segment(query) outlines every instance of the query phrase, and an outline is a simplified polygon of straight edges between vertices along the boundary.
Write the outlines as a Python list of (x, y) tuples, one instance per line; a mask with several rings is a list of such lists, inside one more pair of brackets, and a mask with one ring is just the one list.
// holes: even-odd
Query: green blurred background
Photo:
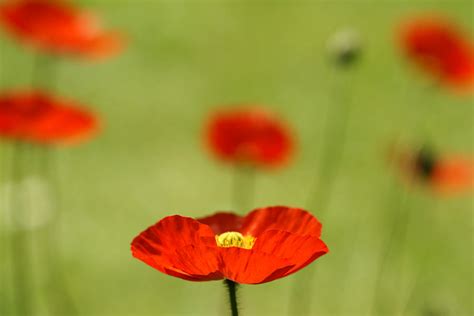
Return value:
[[(332, 252), (296, 275), (267, 284), (240, 287), (241, 315), (287, 315), (292, 283), (314, 273), (312, 292), (305, 283), (299, 290), (311, 298), (313, 315), (368, 315), (373, 308), (375, 277), (392, 218), (386, 191), (402, 190), (403, 184), (387, 165), (385, 153), (390, 142), (400, 138), (409, 142), (428, 141), (442, 152), (471, 154), (473, 150), (473, 104), (471, 98), (443, 90), (426, 93), (421, 75), (400, 56), (394, 32), (402, 17), (435, 11), (447, 15), (473, 35), (473, 1), (185, 1), (89, 0), (76, 3), (99, 14), (107, 25), (122, 31), (128, 40), (124, 54), (105, 62), (89, 63), (85, 61), (63, 60), (58, 63), (58, 94), (81, 102), (97, 111), (103, 119), (103, 130), (98, 138), (78, 147), (56, 149), (61, 199), (60, 250), (65, 275), (74, 302), (82, 315), (221, 315), (227, 313), (225, 288), (220, 282), (192, 283), (161, 274), (130, 256), (129, 244), (135, 235), (164, 216), (177, 213), (188, 216), (202, 216), (218, 210), (232, 210), (231, 199), (232, 168), (214, 160), (204, 149), (202, 135), (203, 125), (208, 114), (217, 107), (242, 103), (264, 104), (291, 124), (298, 141), (297, 153), (288, 168), (258, 173), (255, 206), (284, 205), (305, 207), (309, 195), (318, 191), (311, 187), (321, 151), (324, 124), (328, 108), (334, 98), (332, 65), (328, 60), (326, 45), (328, 38), (339, 29), (351, 28), (359, 32), (363, 43), (362, 57), (357, 67), (345, 74), (350, 81), (351, 105), (347, 141), (327, 208), (320, 217), (318, 209), (310, 209), (323, 223), (323, 238)], [(424, 189), (412, 188), (408, 194), (409, 217), (405, 244), (391, 258), (383, 277), (384, 283), (379, 292), (383, 315), (473, 315), (473, 195), (440, 199)], [(2, 32), (0, 51), (1, 89), (6, 90), (29, 86), (34, 55)], [(36, 282), (37, 302), (43, 314), (48, 314), (41, 293), (47, 290), (42, 282)], [(427, 131), (421, 140), (414, 127), (421, 116), (426, 122)]]

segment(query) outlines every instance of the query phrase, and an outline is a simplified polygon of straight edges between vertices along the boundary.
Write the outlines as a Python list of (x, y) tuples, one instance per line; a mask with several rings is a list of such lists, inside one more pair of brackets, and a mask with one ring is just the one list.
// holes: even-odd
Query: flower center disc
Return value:
[(226, 232), (215, 236), (217, 246), (226, 248), (229, 247), (235, 247), (247, 249), (251, 249), (253, 246), (255, 242), (256, 238), (255, 238), (251, 236), (246, 236), (244, 237), (241, 233), (232, 231), (230, 232)]

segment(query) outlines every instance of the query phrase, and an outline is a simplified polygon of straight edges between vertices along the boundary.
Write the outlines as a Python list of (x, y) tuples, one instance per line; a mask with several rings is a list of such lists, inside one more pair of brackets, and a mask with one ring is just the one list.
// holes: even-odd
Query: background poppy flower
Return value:
[(270, 113), (261, 109), (253, 108), (240, 108), (235, 109), (219, 111), (212, 115), (206, 130), (208, 144), (211, 151), (220, 159), (231, 162), (263, 166), (275, 166), (283, 164), (289, 159), (293, 149), (293, 141), (291, 133), (288, 127)]
[(427, 184), (433, 190), (441, 194), (459, 193), (474, 188), (474, 160), (459, 156), (454, 156), (440, 157), (429, 148), (425, 147), (417, 151), (407, 151), (398, 153), (397, 161), (400, 169), (403, 173), (404, 177), (411, 181), (414, 180)]
[(402, 48), (408, 57), (416, 64), (424, 70), (434, 76), (436, 80), (461, 88), (471, 88), (474, 80), (474, 49), (467, 35), (463, 34), (455, 25), (441, 18), (431, 17), (422, 17), (406, 22), (401, 29), (401, 44)]
[(328, 248), (320, 238), (321, 225), (317, 219), (309, 213), (301, 209), (285, 207), (268, 207), (255, 210), (243, 217), (230, 213), (220, 213), (204, 218), (194, 219), (177, 215), (166, 217), (137, 236), (131, 244), (132, 255), (161, 272), (190, 281), (204, 281), (226, 279), (245, 284), (256, 284), (263, 283), (287, 276), (301, 269), (328, 252)]
[(64, 1), (46, 0), (12, 0), (0, 5), (0, 22), (6, 29), (19, 38), (49, 53), (62, 54), (72, 54), (90, 57), (105, 57), (117, 52), (121, 47), (121, 39), (116, 33), (105, 31), (101, 28), (99, 22), (90, 14), (78, 11)]
[(465, 192), (474, 189), (474, 160), (465, 157), (457, 156), (453, 156), (451, 157), (443, 157), (438, 160), (431, 175), (430, 179), (434, 189), (440, 193), (447, 194)]
[(98, 128), (98, 122), (96, 117), (91, 113), (81, 108), (70, 102), (56, 99), (41, 92), (19, 92), (0, 95), (0, 137), (11, 139), (45, 144), (56, 143), (73, 143), (86, 139), (94, 134)]

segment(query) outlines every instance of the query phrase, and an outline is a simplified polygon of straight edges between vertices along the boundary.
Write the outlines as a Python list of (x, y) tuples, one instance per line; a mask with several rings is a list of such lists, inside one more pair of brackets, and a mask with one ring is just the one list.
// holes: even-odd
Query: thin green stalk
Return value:
[[(345, 145), (347, 133), (347, 128), (350, 115), (349, 82), (350, 84), (350, 72), (344, 72), (348, 69), (336, 69), (337, 73), (333, 73), (333, 94), (334, 102), (329, 107), (325, 123), (324, 136), (321, 153), (321, 157), (315, 173), (314, 182), (311, 189), (307, 204), (308, 209), (316, 213), (320, 219), (326, 215), (337, 173), (339, 169), (341, 160)], [(315, 278), (315, 270), (309, 269), (302, 274), (296, 276), (290, 294), (289, 311), (289, 315), (300, 315), (302, 316), (310, 314), (310, 303), (315, 300), (312, 283)]]
[[(60, 250), (59, 248), (58, 227), (60, 216), (60, 199), (57, 182), (56, 166), (53, 160), (54, 151), (48, 147), (37, 148), (38, 160), (38, 173), (45, 182), (49, 189), (47, 192), (51, 208), (51, 220), (43, 227), (39, 241), (42, 248), (43, 260), (43, 265), (42, 269), (46, 274), (49, 291), (47, 293), (49, 302), (49, 306), (57, 315), (73, 315), (77, 314), (76, 308), (67, 286), (59, 256)], [(32, 74), (32, 85), (36, 88), (50, 91), (56, 89), (57, 75), (58, 58), (52, 55), (38, 54), (35, 57)]]
[(328, 108), (323, 135), (323, 142), (321, 150), (321, 157), (315, 172), (314, 182), (311, 189), (307, 204), (310, 209), (316, 211), (320, 218), (327, 210), (327, 207), (331, 197), (331, 194), (344, 149), (347, 135), (347, 129), (350, 113), (349, 86), (349, 80), (348, 73), (338, 73), (334, 74), (333, 103)]
[(1, 153), (0, 158), (0, 195), (0, 240), (0, 248), (1, 252), (0, 261), (1, 268), (0, 273), (0, 283), (1, 287), (0, 292), (0, 300), (3, 304), (0, 304), (0, 315), (10, 315), (11, 299), (11, 286), (8, 276), (10, 275), (9, 270), (10, 251), (9, 246), (10, 242), (9, 238), (7, 220), (8, 222), (8, 198), (7, 187), (10, 185), (9, 180), (9, 172), (10, 168), (9, 164), (10, 160), (9, 158), (10, 150), (9, 146), (2, 144), (0, 148)]
[(234, 171), (232, 183), (232, 194), (233, 206), (237, 212), (242, 213), (249, 211), (253, 206), (255, 195), (255, 191), (256, 171), (253, 166), (239, 165), (234, 166)]
[(58, 234), (61, 213), (60, 196), (58, 190), (56, 166), (54, 159), (54, 153), (52, 149), (48, 148), (39, 148), (40, 152), (39, 171), (41, 176), (46, 183), (49, 189), (47, 191), (52, 211), (50, 222), (42, 229), (41, 243), (43, 258), (43, 266), (46, 271), (49, 291), (47, 292), (50, 303), (50, 308), (58, 315), (76, 315), (77, 311), (71, 295), (68, 289), (67, 282), (64, 275), (60, 258), (60, 250)]
[(6, 59), (3, 55), (5, 51), (5, 49), (3, 46), (5, 42), (6, 41), (0, 41), (0, 89), (3, 89), (6, 82), (6, 77), (7, 77), (4, 70), (5, 69)]
[(228, 290), (229, 298), (231, 313), (232, 316), (237, 316), (239, 315), (237, 297), (237, 292), (238, 284), (230, 280), (226, 279), (224, 282)]
[[(380, 315), (382, 291), (381, 287), (383, 278), (383, 274), (386, 266), (389, 262), (388, 258), (393, 251), (393, 245), (398, 238), (400, 248), (400, 252), (406, 247), (408, 240), (408, 224), (412, 215), (410, 211), (410, 203), (407, 201), (406, 194), (393, 197), (393, 194), (388, 193), (387, 206), (390, 208), (394, 204), (399, 206), (393, 210), (394, 218), (390, 226), (387, 241), (383, 248), (379, 267), (376, 273), (374, 291), (374, 298), (371, 311), (378, 315)], [(424, 90), (419, 96), (421, 100), (416, 104), (420, 107), (414, 116), (412, 116), (411, 128), (413, 136), (422, 137), (428, 140), (428, 122), (427, 118), (431, 118), (432, 104), (426, 104), (425, 96), (425, 92), (434, 93), (434, 89), (439, 87), (435, 84), (428, 86), (428, 90)], [(390, 167), (395, 167), (395, 156), (390, 163)], [(415, 182), (416, 180), (414, 175), (410, 182)], [(390, 190), (396, 191), (394, 187)], [(420, 210), (411, 210), (415, 212)]]
[[(438, 220), (431, 218), (436, 211), (436, 205), (435, 201), (429, 200), (422, 200), (422, 206), (418, 211), (428, 213), (431, 217), (425, 222), (424, 228), (428, 230), (424, 232), (425, 240), (429, 243), (422, 248), (420, 259), (418, 259), (418, 265), (414, 274), (411, 288), (407, 291), (406, 300), (402, 303), (399, 315), (406, 315), (409, 307), (419, 299), (423, 292), (419, 290), (423, 273), (430, 273), (426, 269), (426, 264), (427, 260), (433, 253), (437, 251), (437, 246), (434, 250), (432, 245), (437, 245), (437, 241), (433, 241), (439, 234), (436, 233), (436, 228), (438, 224)], [(411, 243), (408, 232), (404, 235), (403, 244), (405, 250), (410, 243)], [(433, 222), (429, 223), (428, 220), (433, 220)]]
[(57, 80), (57, 57), (45, 54), (36, 54), (34, 57), (32, 73), (31, 80), (32, 87), (36, 89), (54, 90)]
[[(422, 109), (421, 114), (418, 115), (418, 122), (415, 122), (415, 126), (419, 125), (420, 135), (429, 140), (429, 122), (433, 117), (433, 111), (434, 113), (433, 105), (430, 99), (440, 87), (441, 83), (439, 79), (434, 81), (424, 89), (422, 91), (421, 96), (430, 96), (427, 98), (426, 104), (422, 104)], [(418, 299), (420, 293), (417, 291), (422, 273), (425, 273), (425, 259), (430, 255), (433, 250), (430, 248), (431, 244), (431, 239), (427, 246), (422, 248), (423, 254), (416, 272), (415, 273), (412, 287), (408, 292), (406, 302), (402, 303), (401, 312), (402, 314), (406, 313), (408, 307)], [(419, 212), (428, 211), (432, 215), (435, 208), (435, 204), (430, 203), (430, 197), (422, 200), (422, 207), (418, 209)], [(403, 247), (406, 251), (410, 242), (408, 228), (402, 236), (402, 241)], [(425, 222), (424, 228), (425, 227), (429, 228), (428, 236), (434, 236), (434, 231), (435, 223), (428, 224), (427, 227)]]
[(396, 185), (392, 184), (387, 187), (388, 189), (385, 195), (386, 196), (385, 200), (388, 201), (387, 205), (390, 209), (391, 218), (387, 236), (388, 236), (382, 244), (379, 264), (375, 273), (374, 288), (372, 304), (370, 314), (375, 313), (374, 315), (380, 315), (381, 311), (381, 303), (383, 279), (384, 274), (386, 271), (387, 265), (390, 261), (389, 259), (397, 245), (396, 244), (398, 237), (404, 235), (407, 229), (407, 225), (409, 221), (410, 213), (407, 193), (405, 190), (401, 190)]
[(11, 165), (11, 173), (12, 185), (15, 185), (14, 190), (12, 190), (9, 211), (13, 220), (14, 227), (10, 240), (11, 244), (10, 248), (12, 253), (12, 272), (14, 288), (14, 304), (18, 315), (31, 315), (34, 310), (32, 296), (32, 291), (33, 275), (31, 267), (31, 237), (28, 231), (24, 229), (18, 221), (18, 216), (24, 216), (25, 212), (24, 205), (21, 192), (17, 192), (23, 189), (20, 185), (25, 175), (24, 166), (25, 168), (25, 157), (27, 153), (26, 145), (19, 143), (15, 143), (13, 149)]

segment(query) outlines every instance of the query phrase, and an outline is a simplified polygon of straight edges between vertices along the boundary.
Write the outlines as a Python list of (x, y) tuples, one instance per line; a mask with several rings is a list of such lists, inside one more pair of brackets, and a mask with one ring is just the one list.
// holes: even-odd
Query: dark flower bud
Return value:
[(418, 150), (415, 160), (415, 168), (418, 175), (425, 179), (430, 178), (432, 175), (436, 165), (436, 155), (432, 149), (428, 146), (424, 146)]
[(359, 34), (355, 30), (347, 29), (336, 32), (328, 41), (327, 45), (329, 53), (331, 60), (335, 62), (338, 66), (345, 67), (353, 64), (359, 58), (361, 51), (361, 42)]

